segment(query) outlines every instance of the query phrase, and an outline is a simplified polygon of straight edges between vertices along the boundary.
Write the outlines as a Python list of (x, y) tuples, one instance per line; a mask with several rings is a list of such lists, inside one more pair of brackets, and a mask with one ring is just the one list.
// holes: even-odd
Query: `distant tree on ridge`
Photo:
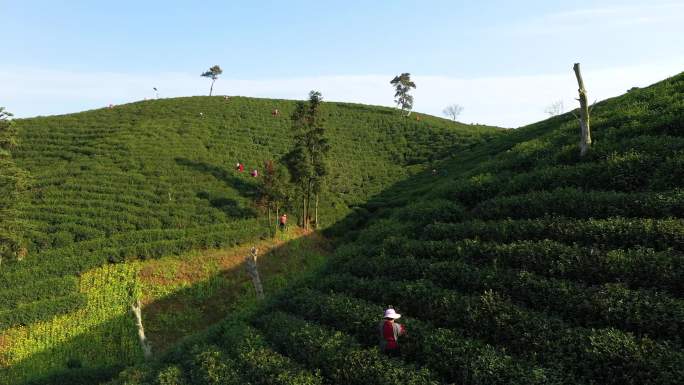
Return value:
[(463, 106), (462, 106), (458, 104), (453, 104), (444, 108), (443, 113), (446, 116), (450, 118), (454, 121), (456, 121), (456, 120), (463, 110)]
[(219, 78), (217, 77), (222, 74), (222, 70), (219, 65), (214, 65), (207, 71), (201, 74), (202, 77), (206, 77), (212, 79), (209, 96), (212, 96), (214, 81)]
[(10, 120), (13, 115), (6, 111), (4, 107), (0, 107), (0, 149), (3, 150), (8, 151), (16, 146), (16, 142), (14, 136), (13, 126), (13, 122)]
[(550, 115), (551, 117), (561, 115), (564, 111), (564, 105), (562, 100), (557, 100), (545, 108), (544, 112)]
[(413, 107), (413, 96), (409, 94), (410, 90), (416, 88), (416, 84), (412, 81), (410, 77), (410, 73), (401, 73), (403, 74), (394, 77), (390, 82), (395, 88), (395, 103), (401, 108), (402, 112), (407, 111), (406, 116), (409, 116)]

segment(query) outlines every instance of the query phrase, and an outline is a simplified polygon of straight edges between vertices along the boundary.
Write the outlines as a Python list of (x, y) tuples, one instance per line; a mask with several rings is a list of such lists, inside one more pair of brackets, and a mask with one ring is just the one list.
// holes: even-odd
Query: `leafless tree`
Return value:
[(443, 113), (445, 116), (450, 117), (453, 121), (457, 121), (456, 120), (463, 110), (463, 106), (462, 106), (458, 104), (453, 104), (444, 108)]
[(578, 90), (579, 96), (578, 100), (580, 104), (579, 115), (579, 121), (581, 129), (580, 152), (580, 157), (586, 155), (592, 143), (590, 127), (590, 116), (591, 110), (588, 105), (587, 98), (587, 94), (580, 71), (580, 63), (575, 63), (573, 67), (578, 83)]
[(564, 104), (562, 100), (557, 100), (545, 108), (544, 112), (551, 116), (551, 117), (561, 115), (564, 111)]

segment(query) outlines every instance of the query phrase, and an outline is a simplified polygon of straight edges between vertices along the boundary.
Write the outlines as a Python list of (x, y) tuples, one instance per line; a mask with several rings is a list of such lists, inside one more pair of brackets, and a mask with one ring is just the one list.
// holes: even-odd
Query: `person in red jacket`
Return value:
[(394, 309), (390, 308), (385, 310), (383, 320), (379, 323), (380, 344), (380, 348), (382, 352), (392, 357), (396, 357), (400, 356), (400, 348), (398, 341), (399, 336), (406, 335), (406, 330), (404, 326), (394, 321), (402, 316), (400, 314), (396, 313)]
[(244, 165), (240, 163), (237, 163), (236, 165), (236, 169), (239, 173), (240, 172), (244, 171)]

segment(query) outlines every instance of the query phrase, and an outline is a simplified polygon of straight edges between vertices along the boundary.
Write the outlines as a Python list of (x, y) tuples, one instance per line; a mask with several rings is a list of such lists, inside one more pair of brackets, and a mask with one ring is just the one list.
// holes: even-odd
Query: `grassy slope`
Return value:
[[(335, 254), (325, 272), (292, 287), (253, 311), (232, 317), (152, 365), (129, 369), (120, 376), (119, 383), (208, 383), (310, 384), (325, 383), (376, 384), (438, 383), (491, 384), (678, 384), (684, 381), (682, 337), (684, 329), (684, 198), (684, 73), (656, 84), (598, 104), (593, 113), (594, 146), (587, 159), (578, 159), (578, 125), (570, 113), (524, 127), (488, 143), (455, 153), (455, 158), (438, 166), (439, 175), (422, 174), (393, 185), (328, 231), (340, 236)], [(378, 356), (374, 326), (384, 306), (395, 305), (411, 333), (404, 339), (402, 359), (391, 360)]]
[[(137, 271), (141, 268), (134, 260), (181, 254), (200, 249), (229, 247), (262, 237), (266, 232), (265, 224), (251, 205), (256, 183), (249, 176), (232, 171), (236, 160), (257, 168), (264, 160), (276, 158), (289, 149), (289, 118), (295, 102), (243, 98), (197, 97), (149, 101), (69, 115), (17, 120), (19, 148), (13, 153), (15, 163), (30, 174), (31, 187), (17, 207), (19, 224), (24, 233), (29, 256), (19, 263), (4, 263), (0, 272), (0, 363), (4, 368), (0, 380), (9, 383), (61, 372), (70, 358), (85, 370), (134, 363), (141, 358), (135, 346), (135, 332), (125, 304), (140, 296), (156, 303), (158, 311), (149, 321), (155, 339), (165, 336), (164, 346), (186, 332), (170, 335), (168, 328), (207, 326), (198, 320), (212, 314), (193, 314), (190, 307), (172, 317), (163, 307), (163, 289), (178, 302), (189, 304), (189, 296), (206, 295), (208, 301), (231, 290), (244, 290), (242, 284), (231, 286), (235, 279), (224, 274), (204, 282), (190, 281), (182, 284), (195, 288), (180, 295), (181, 286), (150, 285), (140, 274), (119, 275), (109, 272), (108, 262), (128, 261), (120, 267)], [(499, 133), (493, 128), (463, 125), (424, 115), (420, 121), (404, 119), (391, 109), (338, 103), (326, 103), (323, 110), (332, 145), (330, 187), (331, 193), (322, 200), (323, 223), (332, 223), (370, 196), (456, 148), (471, 146)], [(225, 310), (237, 295), (223, 297), (220, 310)], [(163, 274), (171, 274), (173, 263), (160, 262)], [(280, 118), (270, 115), (273, 108), (281, 110)], [(216, 272), (206, 266), (204, 272), (211, 276)], [(107, 341), (93, 346), (92, 341)], [(93, 274), (98, 280), (85, 279)]]

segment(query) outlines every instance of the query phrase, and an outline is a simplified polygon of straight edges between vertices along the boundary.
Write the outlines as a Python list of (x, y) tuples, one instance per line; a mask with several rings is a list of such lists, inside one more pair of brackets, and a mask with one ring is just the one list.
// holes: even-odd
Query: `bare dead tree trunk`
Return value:
[(139, 342), (143, 351), (144, 357), (147, 360), (151, 358), (152, 354), (151, 346), (146, 338), (141, 315), (141, 306), (139, 298), (135, 303), (131, 304), (131, 309), (135, 317), (136, 321), (136, 325), (138, 333)]
[(573, 67), (578, 83), (578, 87), (580, 107), (580, 114), (579, 121), (581, 129), (580, 152), (580, 156), (583, 157), (587, 153), (592, 142), (590, 130), (590, 118), (586, 92), (580, 70), (580, 63), (575, 63)]
[(257, 297), (261, 300), (264, 296), (263, 288), (257, 267), (257, 258), (258, 250), (256, 247), (252, 247), (249, 255), (245, 258), (246, 262), (247, 271), (251, 278), (254, 286)]

